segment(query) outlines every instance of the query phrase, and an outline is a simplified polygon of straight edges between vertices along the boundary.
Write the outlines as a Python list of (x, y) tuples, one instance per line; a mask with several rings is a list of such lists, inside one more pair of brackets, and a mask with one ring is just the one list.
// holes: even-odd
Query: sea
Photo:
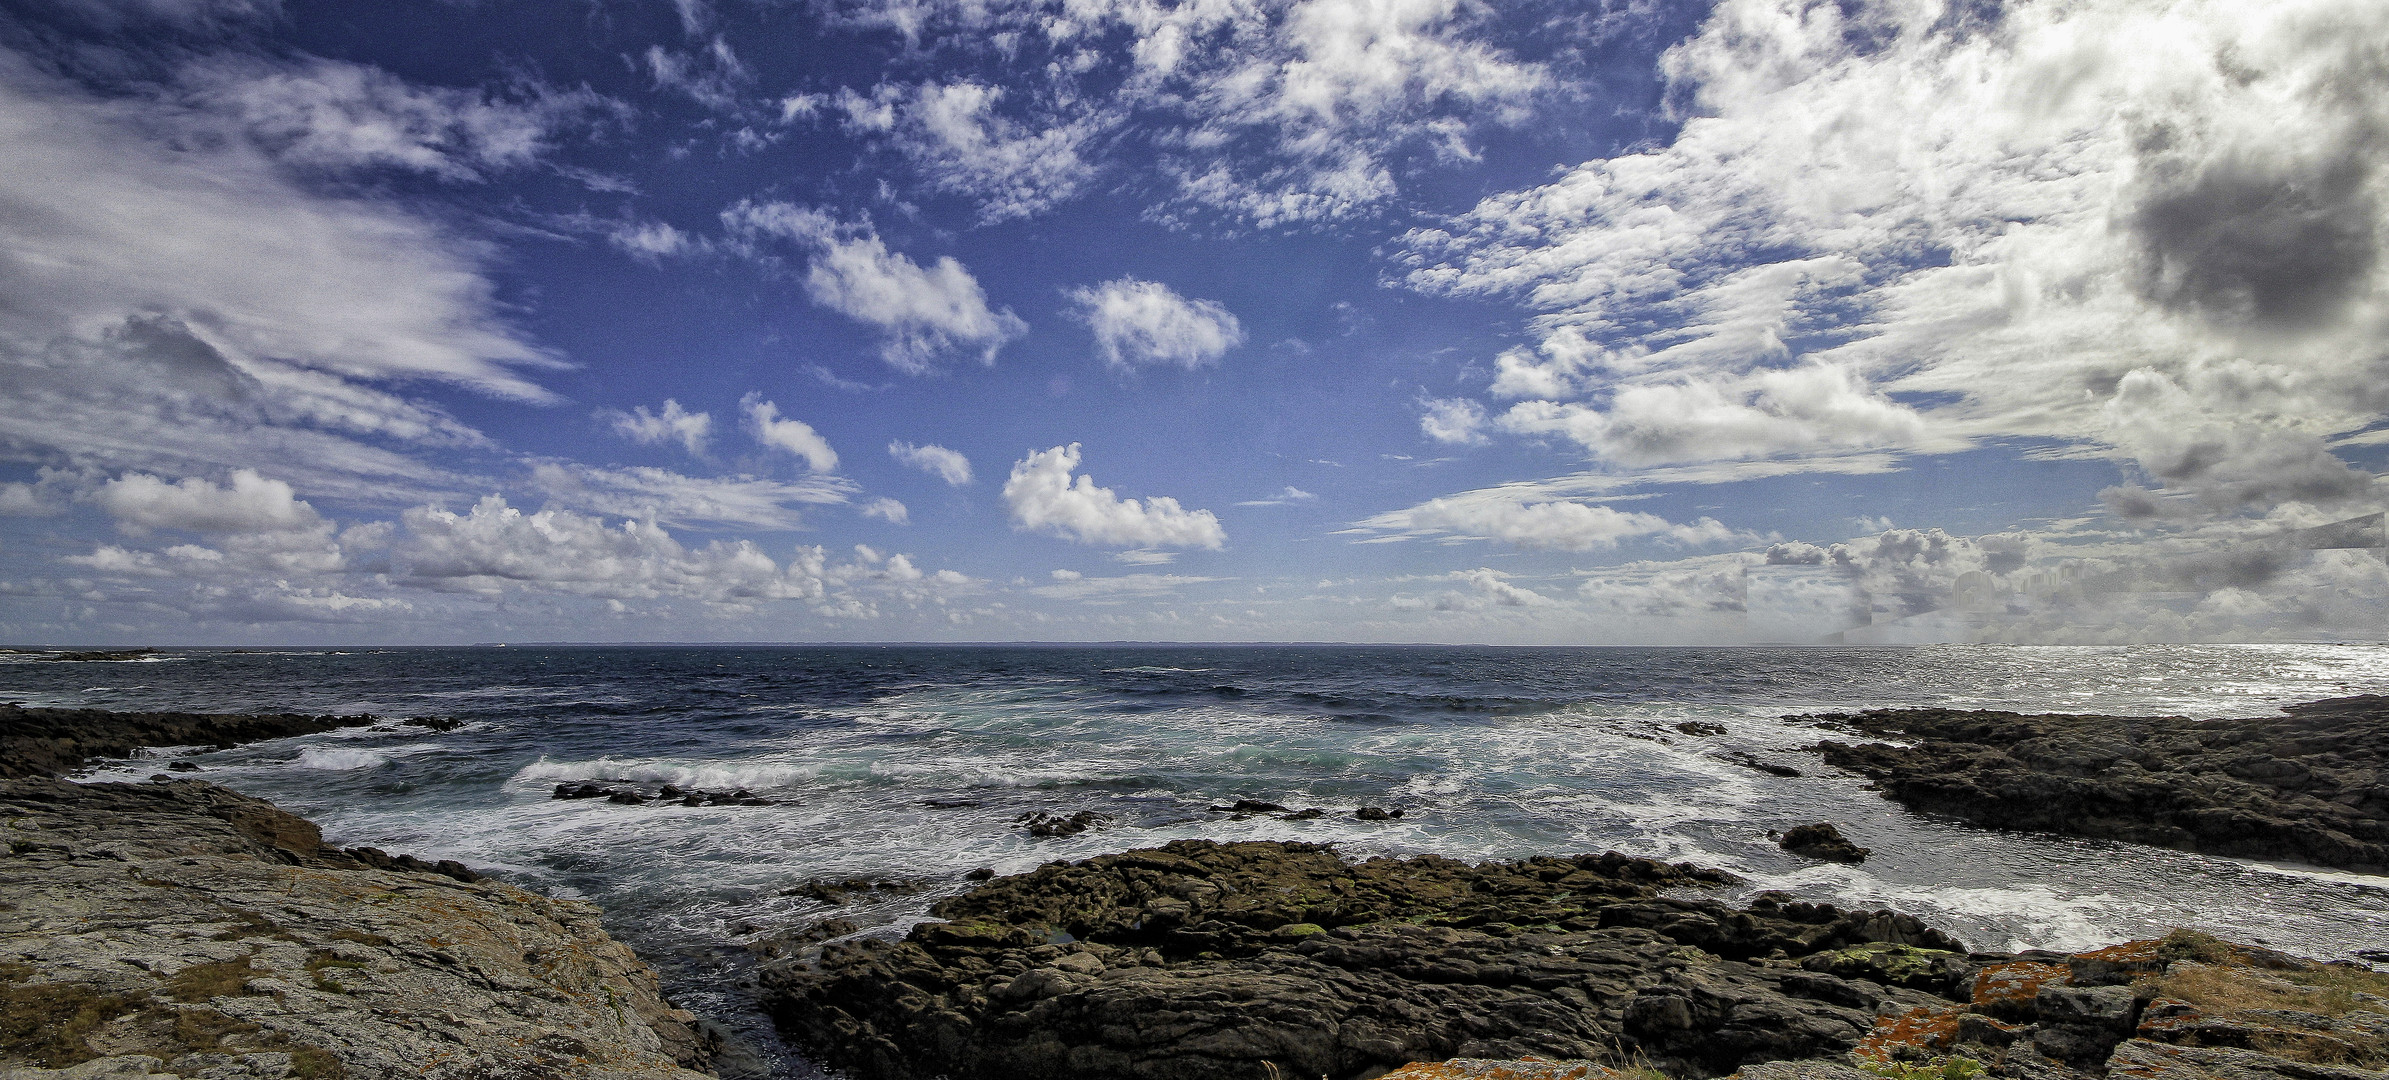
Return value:
[[(2389, 879), (2060, 836), (1988, 830), (1903, 809), (1800, 748), (1837, 735), (1802, 716), (1826, 710), (1921, 706), (2225, 717), (2268, 715), (2284, 704), (2389, 689), (2389, 646), (2300, 645), (2079, 647), (1549, 648), (1222, 645), (889, 646), (170, 649), (123, 662), (52, 662), (0, 656), (0, 698), (28, 705), (454, 718), (453, 731), (387, 724), (221, 749), (168, 748), (86, 769), (81, 780), (140, 780), (181, 759), (212, 780), (313, 818), (331, 842), (459, 861), (527, 887), (602, 904), (610, 930), (659, 968), (671, 996), (731, 1036), (730, 1080), (821, 1075), (779, 1044), (749, 991), (756, 937), (838, 915), (874, 934), (899, 935), (980, 867), (1004, 873), (1182, 838), (1331, 842), (1351, 857), (1429, 853), (1474, 860), (1610, 851), (1721, 868), (1743, 877), (1727, 901), (1772, 889), (1839, 905), (1907, 911), (1981, 949), (2078, 949), (2185, 926), (2327, 959), (2389, 947)], [(584, 778), (746, 792), (769, 805), (628, 805), (551, 797), (558, 783)], [(1860, 866), (1817, 863), (1778, 850), (1768, 831), (1827, 820), (1874, 854)], [(916, 892), (856, 894), (837, 905), (788, 891), (809, 881), (861, 877), (912, 882)], [(1103, 824), (1071, 837), (1030, 836), (1024, 815), (1097, 813)], [(1311, 821), (1213, 811), (1240, 799), (1327, 810)], [(1395, 821), (1356, 820), (1360, 806), (1402, 810)]]

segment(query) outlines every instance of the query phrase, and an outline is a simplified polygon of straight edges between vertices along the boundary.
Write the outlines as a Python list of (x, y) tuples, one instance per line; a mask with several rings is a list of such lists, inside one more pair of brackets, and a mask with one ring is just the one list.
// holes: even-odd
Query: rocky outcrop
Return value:
[(1831, 764), (1868, 776), (1891, 798), (1909, 807), (1994, 827), (2060, 832), (2239, 857), (2300, 862), (2371, 873), (2389, 873), (2389, 698), (2368, 695), (2288, 707), (2286, 717), (2201, 721), (2178, 717), (2043, 715), (1933, 709), (1883, 710), (1793, 718), (1914, 744), (1820, 742), (1814, 748)]
[(2188, 932), (2072, 955), (2036, 954), (1988, 960), (1974, 976), (1966, 1005), (1917, 1009), (1880, 1024), (1855, 1051), (1857, 1061), (1894, 1073), (1899, 1065), (1964, 1059), (1979, 1063), (1993, 1076), (2033, 1078), (2087, 1074), (2150, 1080), (2379, 1080), (2389, 1062), (2389, 976), (2348, 965), (2319, 963)]
[[(93, 757), (126, 757), (140, 747), (201, 746), (227, 748), (243, 743), (374, 724), (383, 719), (372, 715), (208, 714), (173, 712), (123, 712), (83, 709), (25, 708), (12, 703), (0, 703), (0, 779), (64, 774)], [(428, 718), (397, 721), (440, 731), (455, 727), (455, 721)]]
[(699, 1080), (704, 1048), (689, 1016), (663, 1001), (651, 972), (600, 928), (595, 906), (541, 896), (476, 876), (458, 865), (323, 846), (317, 827), (270, 804), (197, 781), (80, 785), (49, 779), (0, 780), (0, 898), (0, 1070), (11, 1079), (169, 1076), (209, 1080), (294, 1077), (303, 1080), (528, 1080), (579, 1076), (612, 1080)]
[[(2084, 1080), (2092, 1076), (2138, 1080), (2381, 1080), (2389, 1060), (2389, 976), (2342, 964), (2318, 963), (2179, 930), (2163, 939), (2132, 942), (2082, 954), (1979, 954), (1962, 1003), (1926, 1006), (1882, 1017), (1847, 1058), (1782, 1061), (1745, 1066), (1732, 1080), (1961, 1080), (1984, 1076), (2014, 1080)], [(1653, 1070), (1618, 1063), (1524, 1058), (1455, 1060), (1404, 1066), (1385, 1080), (1662, 1080)]]
[(1475, 866), (1432, 856), (1347, 862), (1325, 845), (1182, 841), (994, 880), (942, 903), (901, 942), (862, 937), (810, 947), (761, 968), (765, 998), (785, 1033), (825, 1065), (870, 1080), (965, 1076), (998, 1080), (1069, 1076), (1163, 1080), (1370, 1077), (1406, 1063), (1461, 1057), (1619, 1060), (1633, 1054), (1686, 1076), (1716, 1075), (1755, 1061), (1838, 1055), (1856, 1044), (1884, 1014), (1946, 1001), (1972, 973), (1958, 943), (1906, 916), (1795, 903), (1772, 893), (1745, 909), (1662, 893), (1729, 881), (1722, 873), (1610, 854)]

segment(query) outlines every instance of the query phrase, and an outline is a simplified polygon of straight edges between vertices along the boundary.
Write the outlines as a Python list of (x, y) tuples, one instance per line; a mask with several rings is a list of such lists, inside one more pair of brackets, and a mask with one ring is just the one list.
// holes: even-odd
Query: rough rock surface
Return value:
[(11, 1079), (176, 1076), (199, 1080), (297, 1077), (301, 1080), (530, 1080), (555, 1077), (695, 1080), (704, 1048), (684, 1014), (661, 999), (651, 972), (601, 930), (593, 905), (547, 898), (488, 880), (466, 880), (404, 857), (346, 853), (325, 847), (315, 826), (270, 804), (200, 782), (76, 785), (50, 779), (0, 780), (0, 899), (0, 1070)]
[(1993, 1076), (2040, 1080), (2086, 1074), (2153, 1080), (2378, 1080), (2389, 1065), (2389, 976), (2342, 964), (2323, 964), (2179, 930), (2163, 939), (2133, 942), (2075, 955), (1982, 956), (1966, 1005), (1918, 1009), (1879, 1024), (1856, 1051), (1858, 1061), (1885, 1064), (1967, 1058), (1984, 1064)]
[(1855, 1045), (1886, 1011), (1897, 1013), (1955, 994), (1972, 971), (1956, 942), (1909, 917), (1762, 898), (1746, 910), (1660, 892), (1723, 881), (1723, 874), (1610, 854), (1475, 866), (1431, 856), (1348, 863), (1324, 845), (1182, 841), (996, 880), (942, 903), (903, 940), (832, 941), (762, 967), (764, 994), (784, 1032), (824, 1064), (867, 1080), (940, 1077), (1294, 1080), (1369, 1077), (1406, 1063), (1463, 1057), (1649, 1061), (1686, 1076), (1719, 1075), (1749, 1062), (1837, 1055)]
[(1823, 742), (1814, 747), (1831, 764), (1869, 776), (1890, 798), (1915, 809), (1954, 816), (1982, 825), (2108, 838), (2230, 856), (2301, 862), (2371, 873), (2389, 873), (2389, 698), (2363, 695), (2289, 707), (2287, 717), (2200, 721), (2179, 717), (2044, 715), (1934, 709), (1882, 710), (1798, 718), (1916, 742), (1910, 746)]
[[(373, 724), (383, 719), (372, 715), (204, 714), (174, 712), (121, 712), (85, 709), (25, 708), (12, 703), (0, 703), (0, 779), (63, 774), (80, 766), (87, 757), (125, 757), (140, 747), (204, 745), (225, 748), (243, 743)], [(455, 723), (438, 718), (400, 721), (445, 731)]]

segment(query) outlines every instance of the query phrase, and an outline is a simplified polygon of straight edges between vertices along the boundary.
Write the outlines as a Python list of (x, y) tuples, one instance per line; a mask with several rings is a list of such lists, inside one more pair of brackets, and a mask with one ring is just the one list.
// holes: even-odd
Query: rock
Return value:
[(1860, 847), (1844, 838), (1835, 826), (1829, 823), (1816, 823), (1796, 827), (1777, 835), (1770, 832), (1770, 838), (1776, 839), (1783, 850), (1811, 858), (1844, 863), (1862, 863), (1872, 850)]
[(186, 761), (174, 761), (167, 766), (168, 772), (193, 772), (200, 771), (200, 767), (193, 763)]
[[(27, 708), (13, 703), (0, 703), (0, 779), (66, 774), (94, 758), (124, 758), (143, 747), (206, 745), (224, 749), (243, 743), (375, 724), (384, 719), (373, 715), (205, 714), (170, 712), (118, 712), (90, 709)], [(457, 725), (453, 720), (426, 718), (398, 722), (447, 731)], [(184, 771), (189, 763), (177, 763), (166, 768)]]
[(1912, 745), (1820, 743), (1812, 748), (1832, 764), (1870, 777), (1891, 798), (1917, 810), (1959, 817), (1981, 825), (2099, 837), (2237, 857), (2301, 862), (2369, 873), (2389, 873), (2389, 787), (2378, 780), (2389, 768), (2389, 698), (2367, 695), (2286, 707), (2287, 717), (2226, 720), (2088, 715), (2041, 715), (1936, 709), (1888, 710), (1791, 718), (1911, 741)]
[(1275, 803), (1255, 800), (1239, 800), (1229, 806), (1212, 806), (1207, 809), (1213, 812), (1254, 813), (1285, 813), (1289, 808)]
[(965, 880), (976, 882), (982, 882), (990, 880), (995, 876), (995, 872), (992, 868), (982, 867), (964, 873)]
[(1108, 816), (1091, 811), (1082, 810), (1066, 816), (1034, 812), (1024, 814), (1014, 820), (1014, 824), (1024, 826), (1031, 837), (1047, 838), (1077, 835), (1099, 825), (1109, 824), (1111, 820)]
[(596, 907), (443, 873), (450, 866), (362, 849), (325, 848), (314, 825), (265, 803), (201, 782), (77, 785), (39, 778), (0, 781), (0, 823), (12, 839), (0, 867), (0, 1070), (12, 1080), (127, 1080), (170, 1075), (200, 1080), (483, 1080), (502, 1077), (697, 1080), (708, 1041), (659, 994), (653, 973), (602, 931)]
[(1686, 735), (1702, 737), (1727, 734), (1727, 728), (1723, 724), (1695, 721), (1685, 721), (1675, 725), (1676, 730)]
[(1402, 818), (1404, 812), (1402, 808), (1396, 808), (1390, 811), (1382, 808), (1371, 806), (1359, 807), (1355, 812), (1355, 816), (1358, 820), (1369, 821), (1382, 821)]
[[(1800, 966), (1805, 970), (1830, 974), (1842, 979), (1861, 979), (1889, 986), (1904, 986), (1962, 999), (1977, 969), (1961, 953), (1952, 950), (1926, 949), (1890, 940), (1878, 940), (1846, 948), (1819, 952), (1800, 959)], [(1869, 926), (1869, 933), (1880, 938), (1909, 936), (1907, 927), (1898, 922), (1906, 917), (1893, 915), (1886, 926)]]
[(1660, 891), (1730, 881), (1720, 873), (1609, 854), (1475, 866), (1430, 856), (1348, 863), (1323, 844), (1178, 842), (995, 879), (941, 903), (901, 942), (862, 937), (822, 948), (817, 958), (771, 961), (757, 972), (763, 995), (786, 1035), (824, 1065), (864, 1080), (909, 1080), (946, 1074), (1020, 1078), (1057, 1073), (1128, 1080), (1268, 1079), (1267, 1061), (1287, 1079), (1361, 1076), (1412, 1062), (1454, 1057), (1604, 1059), (1629, 1051), (1692, 1077), (1777, 1058), (1837, 1054), (1855, 1044), (1874, 1021), (1874, 1004), (1938, 1000), (1913, 989), (1848, 982), (1828, 973), (1784, 972), (1754, 961), (1864, 944), (1869, 928), (1895, 925), (1875, 915), (1800, 903), (1744, 911)]
[(2083, 1028), (2111, 1032), (2119, 1036), (2132, 1030), (2136, 1005), (2133, 992), (2129, 986), (2069, 987), (2045, 986), (2036, 995), (2036, 1012), (2041, 1024)]
[(840, 905), (848, 903), (856, 894), (873, 895), (903, 895), (919, 891), (921, 884), (912, 880), (868, 876), (839, 879), (816, 878), (781, 891), (780, 896), (804, 897), (826, 903)]
[(1324, 808), (1316, 807), (1311, 807), (1300, 811), (1287, 814), (1281, 819), (1291, 821), (1314, 820), (1324, 816), (1327, 812)]
[(1780, 763), (1767, 761), (1745, 752), (1737, 752), (1723, 754), (1723, 759), (1738, 765), (1771, 775), (1788, 778), (1799, 777), (1803, 775), (1798, 768)]

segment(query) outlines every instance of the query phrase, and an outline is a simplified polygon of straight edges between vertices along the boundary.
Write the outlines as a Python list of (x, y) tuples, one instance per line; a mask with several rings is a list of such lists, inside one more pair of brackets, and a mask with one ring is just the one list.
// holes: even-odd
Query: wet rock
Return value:
[(1358, 820), (1367, 821), (1384, 821), (1402, 818), (1405, 811), (1401, 808), (1396, 808), (1389, 811), (1383, 808), (1371, 806), (1359, 807), (1355, 812), (1355, 816)]
[(1921, 811), (1946, 814), (1988, 826), (2086, 835), (2237, 857), (2302, 862), (2372, 873), (2389, 872), (2389, 787), (2378, 780), (2389, 767), (2389, 698), (2369, 694), (2286, 707), (2286, 717), (2227, 720), (2087, 715), (2043, 715), (1935, 709), (1887, 710), (1793, 718), (1868, 734), (1911, 740), (1913, 745), (1819, 743), (1814, 747), (1830, 764), (1869, 776), (1890, 798)]
[(1325, 816), (1327, 812), (1324, 808), (1316, 807), (1311, 807), (1303, 810), (1291, 813), (1284, 816), (1283, 820), (1293, 821), (1314, 820)]
[(1770, 839), (1776, 839), (1781, 849), (1806, 857), (1829, 861), (1854, 864), (1863, 862), (1872, 851), (1846, 840), (1832, 823), (1816, 823), (1795, 827), (1778, 834), (1770, 832)]
[(1272, 802), (1253, 800), (1239, 800), (1229, 806), (1211, 806), (1207, 808), (1212, 812), (1247, 813), (1280, 813), (1287, 812), (1289, 808)]
[(1757, 771), (1780, 777), (1791, 778), (1799, 777), (1803, 775), (1800, 769), (1786, 764), (1764, 760), (1745, 752), (1733, 752), (1723, 755), (1724, 760)]
[(200, 771), (200, 766), (187, 761), (174, 761), (167, 766), (168, 772), (193, 772)]
[(1024, 827), (1030, 836), (1040, 838), (1068, 837), (1085, 832), (1092, 828), (1110, 823), (1110, 817), (1095, 812), (1082, 810), (1068, 815), (1056, 815), (1039, 812), (1026, 813), (1013, 820), (1014, 824)]
[(1702, 737), (1727, 734), (1727, 728), (1723, 724), (1697, 721), (1686, 721), (1675, 725), (1676, 730), (1686, 735)]
[(964, 873), (965, 880), (976, 882), (982, 882), (990, 880), (995, 876), (995, 872), (992, 868), (982, 867)]
[(843, 905), (860, 896), (904, 895), (919, 891), (922, 886), (919, 882), (907, 879), (865, 876), (836, 879), (820, 878), (812, 879), (782, 891), (779, 895), (807, 898), (834, 905)]

